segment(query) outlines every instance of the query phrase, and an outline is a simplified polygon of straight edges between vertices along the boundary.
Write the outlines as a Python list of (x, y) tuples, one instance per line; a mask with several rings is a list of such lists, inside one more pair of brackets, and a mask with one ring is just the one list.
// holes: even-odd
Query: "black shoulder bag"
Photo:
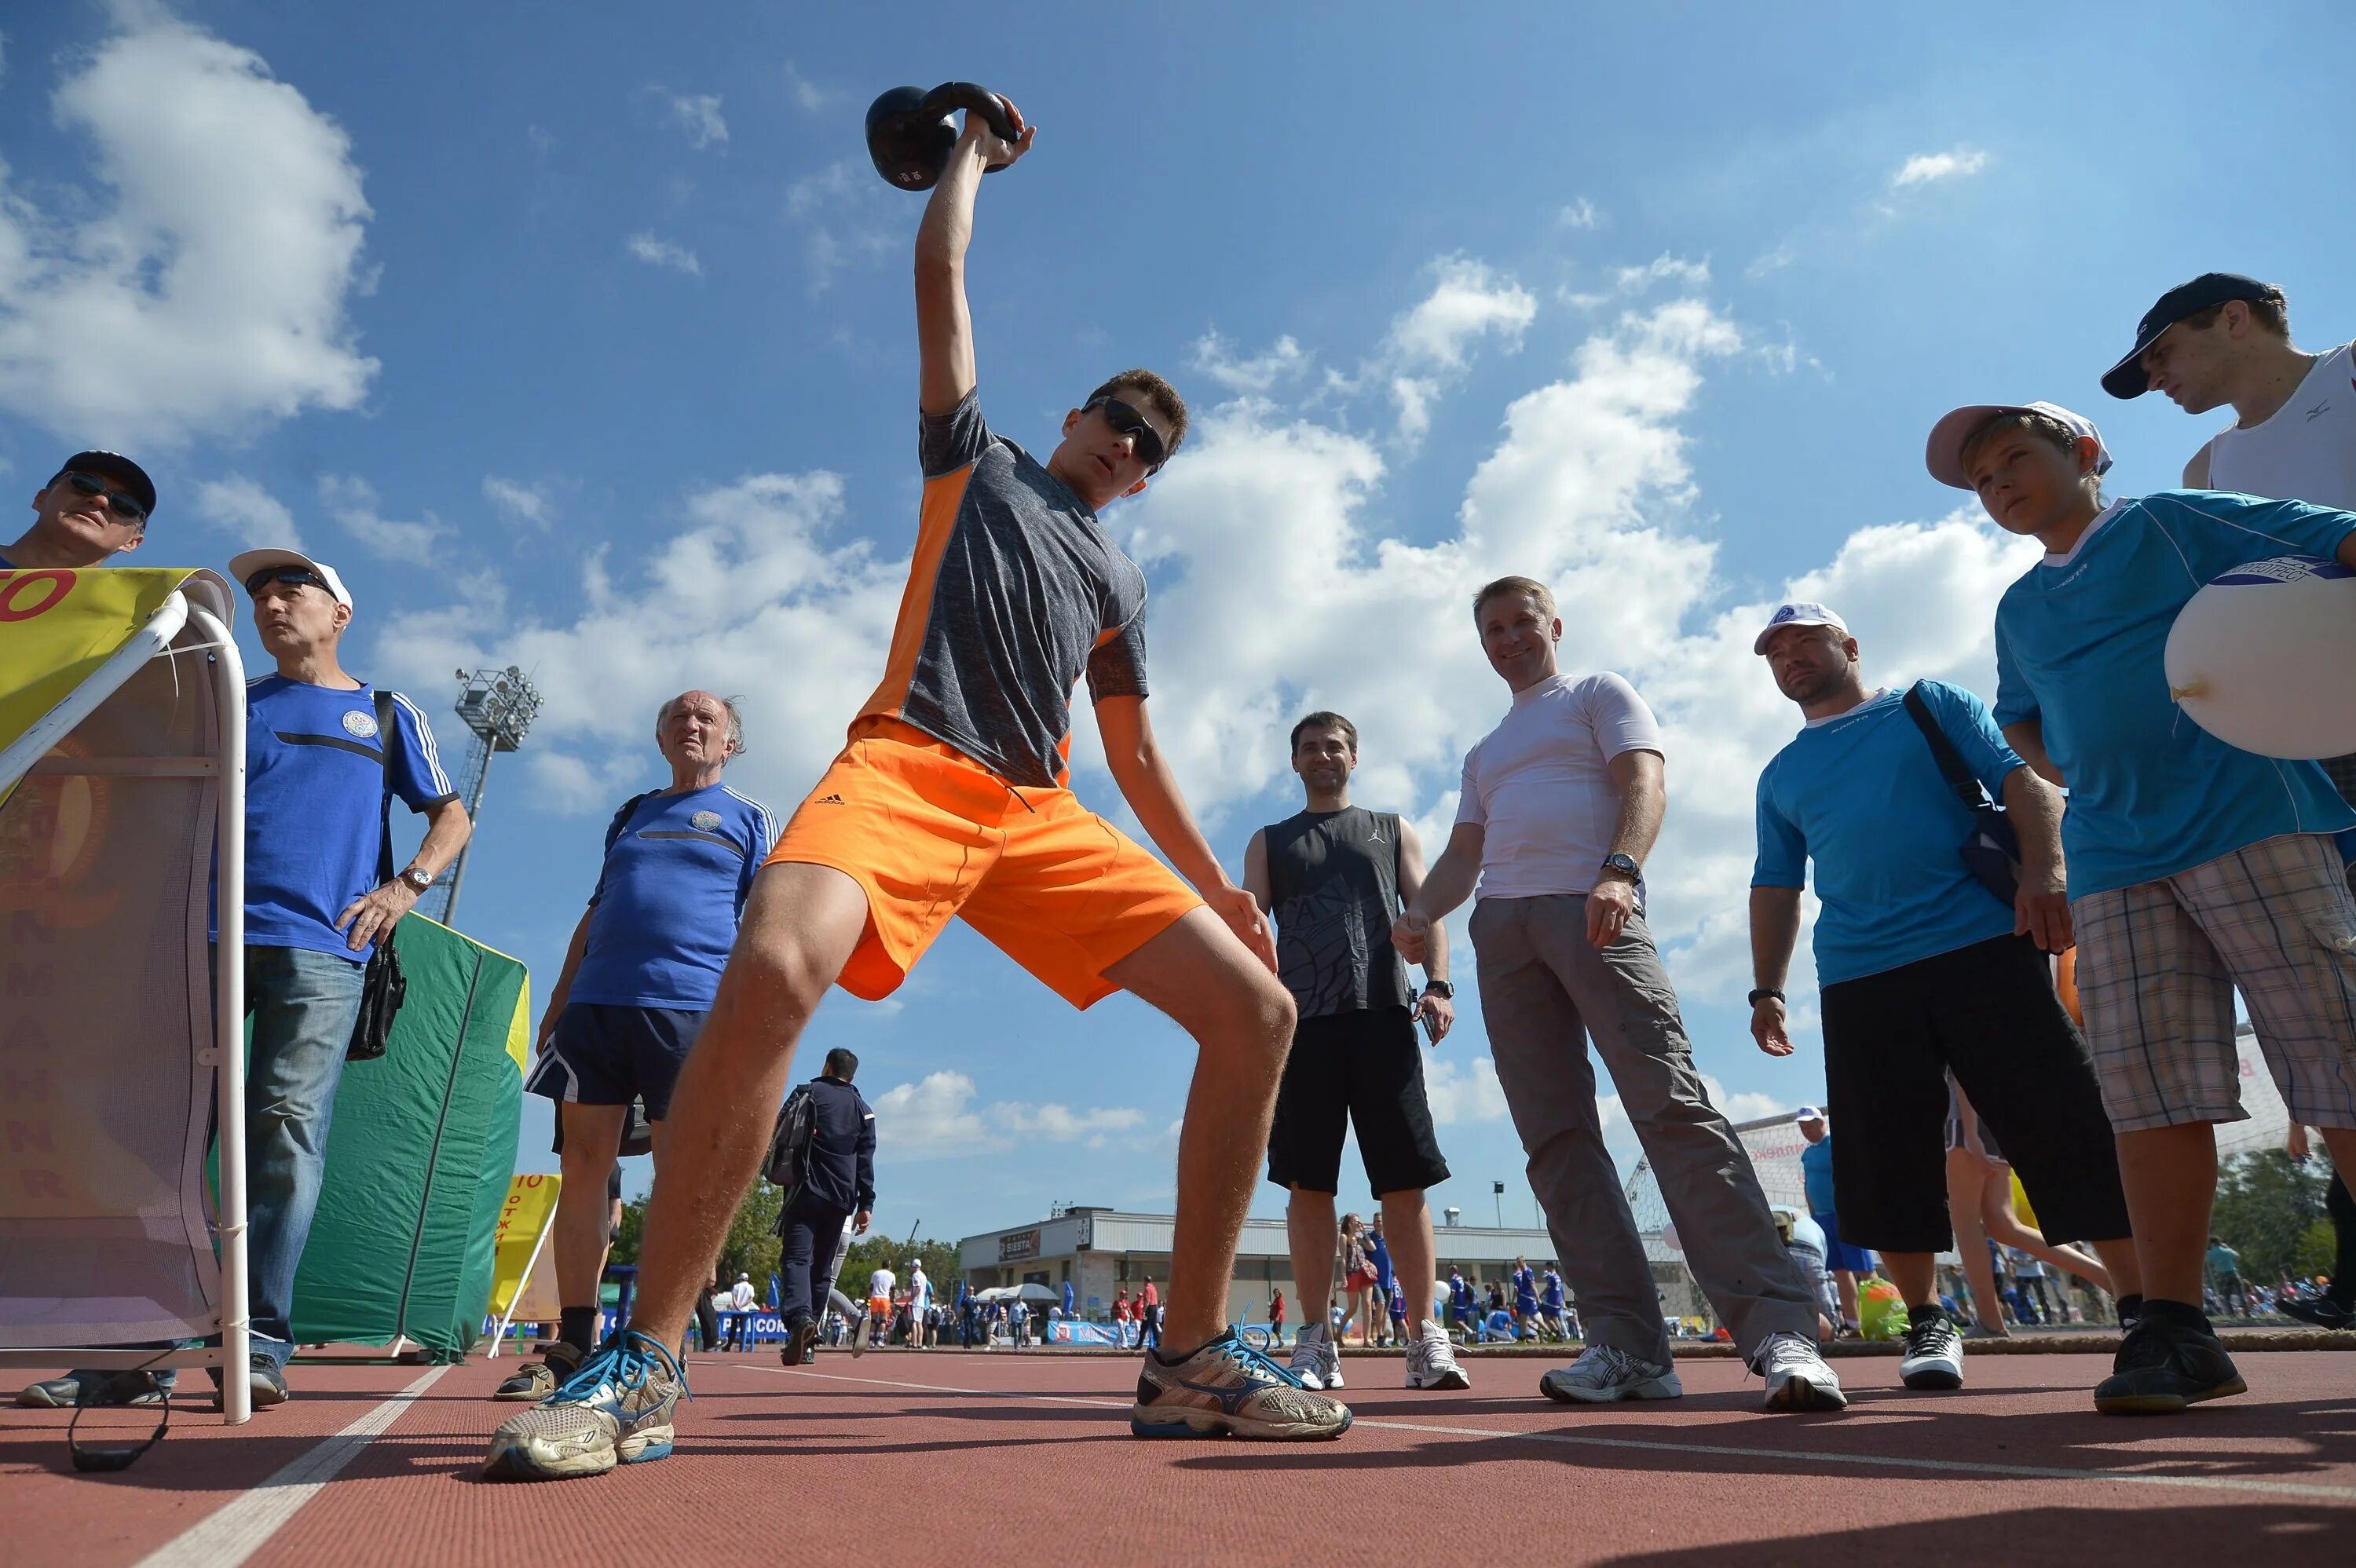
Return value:
[[(385, 1056), (393, 1023), (405, 994), (406, 987), (390, 929), (373, 946), (366, 964), (360, 1008), (347, 1054), (348, 1061), (374, 1061)], [(394, 754), (401, 741), (391, 693), (379, 689), (373, 697), (385, 777), (380, 801), (380, 830), (377, 886), (391, 882), (395, 876), (390, 823)]]
[(1958, 853), (1967, 869), (1985, 889), (2008, 908), (2015, 904), (2019, 889), (2021, 854), (2017, 833), (2002, 806), (1991, 801), (1929, 709), (1918, 684), (1909, 689), (1903, 700), (1908, 714), (1924, 736), (1942, 775), (1972, 816), (1972, 827)]

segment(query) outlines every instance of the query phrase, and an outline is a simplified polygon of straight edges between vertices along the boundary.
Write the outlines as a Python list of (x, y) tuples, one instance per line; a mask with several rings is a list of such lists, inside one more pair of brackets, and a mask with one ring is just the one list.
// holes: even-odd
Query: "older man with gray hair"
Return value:
[(776, 827), (769, 809), (722, 783), (724, 764), (744, 748), (737, 700), (691, 689), (660, 706), (655, 740), (672, 773), (669, 785), (625, 801), (606, 831), (604, 867), (551, 994), (528, 1090), (559, 1102), (562, 1175), (553, 1239), (562, 1318), (557, 1342), (498, 1391), (498, 1399), (538, 1400), (566, 1380), (594, 1346), (599, 1276), (607, 1244), (605, 1192), (633, 1101), (643, 1100), (659, 1161), (673, 1085), (709, 1010), (755, 873), (776, 840)]

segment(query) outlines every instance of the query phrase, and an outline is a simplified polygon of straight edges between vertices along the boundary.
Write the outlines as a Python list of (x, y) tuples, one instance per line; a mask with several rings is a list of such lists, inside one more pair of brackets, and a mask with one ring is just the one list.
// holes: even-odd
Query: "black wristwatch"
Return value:
[(1762, 987), (1750, 991), (1747, 998), (1749, 1005), (1755, 1008), (1762, 1000), (1772, 997), (1779, 1002), (1787, 1002), (1786, 995), (1782, 988), (1772, 987)]
[(1624, 853), (1614, 853), (1607, 856), (1601, 863), (1604, 870), (1623, 875), (1632, 882), (1641, 881), (1642, 876), (1641, 867), (1637, 861)]
[(1422, 994), (1452, 1000), (1454, 990), (1451, 981), (1443, 978), (1427, 980)]

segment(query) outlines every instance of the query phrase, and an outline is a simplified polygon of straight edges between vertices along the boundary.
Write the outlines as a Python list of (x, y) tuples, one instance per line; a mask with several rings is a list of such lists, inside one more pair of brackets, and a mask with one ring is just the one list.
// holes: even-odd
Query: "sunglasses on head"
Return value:
[(333, 590), (319, 575), (303, 568), (294, 566), (281, 566), (264, 569), (251, 575), (244, 583), (250, 594), (257, 595), (265, 585), (274, 583), (315, 586), (333, 598)]
[(1166, 462), (1167, 454), (1162, 438), (1139, 410), (1119, 399), (1107, 395), (1093, 400), (1082, 411), (1101, 410), (1107, 424), (1116, 432), (1131, 437), (1133, 453), (1147, 465), (1149, 474), (1157, 470)]
[(113, 516), (123, 522), (135, 524), (144, 520), (147, 514), (135, 499), (123, 492), (112, 489), (99, 477), (77, 471), (69, 471), (63, 476), (75, 491), (87, 497), (102, 498)]

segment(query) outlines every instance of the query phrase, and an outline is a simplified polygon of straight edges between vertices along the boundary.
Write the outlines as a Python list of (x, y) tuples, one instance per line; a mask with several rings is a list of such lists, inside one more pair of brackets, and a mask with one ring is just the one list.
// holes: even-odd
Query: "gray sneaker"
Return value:
[(1338, 1351), (1328, 1338), (1330, 1330), (1313, 1325), (1304, 1327), (1296, 1337), (1288, 1370), (1302, 1387), (1312, 1392), (1344, 1388)]
[(1131, 1434), (1143, 1438), (1183, 1438), (1223, 1436), (1269, 1440), (1312, 1440), (1336, 1437), (1351, 1424), (1351, 1412), (1338, 1402), (1305, 1389), (1287, 1370), (1246, 1344), (1232, 1328), (1174, 1366), (1162, 1362), (1158, 1352), (1147, 1353), (1131, 1413)]
[(636, 1330), (626, 1330), (583, 1363), (582, 1369), (543, 1402), (509, 1419), (494, 1433), (483, 1474), (487, 1479), (541, 1480), (605, 1474), (617, 1466), (663, 1459), (673, 1450), (673, 1408), (687, 1390), (683, 1371), (664, 1346)]
[(1765, 1409), (1775, 1412), (1836, 1411), (1846, 1408), (1847, 1402), (1836, 1375), (1810, 1339), (1793, 1331), (1770, 1334), (1750, 1365), (1766, 1381)]
[(19, 1392), (16, 1403), (20, 1407), (43, 1408), (107, 1407), (134, 1405), (152, 1406), (165, 1403), (166, 1394), (152, 1372), (76, 1370), (61, 1377), (30, 1384)]
[(1470, 1388), (1470, 1379), (1454, 1357), (1453, 1348), (1444, 1330), (1428, 1318), (1421, 1323), (1419, 1335), (1407, 1343), (1405, 1387), (1411, 1389), (1462, 1390)]
[(1658, 1400), (1682, 1397), (1682, 1384), (1674, 1368), (1640, 1360), (1609, 1345), (1590, 1345), (1569, 1367), (1550, 1371), (1541, 1378), (1540, 1390), (1545, 1396), (1559, 1403), (1600, 1403), (1631, 1400)]

